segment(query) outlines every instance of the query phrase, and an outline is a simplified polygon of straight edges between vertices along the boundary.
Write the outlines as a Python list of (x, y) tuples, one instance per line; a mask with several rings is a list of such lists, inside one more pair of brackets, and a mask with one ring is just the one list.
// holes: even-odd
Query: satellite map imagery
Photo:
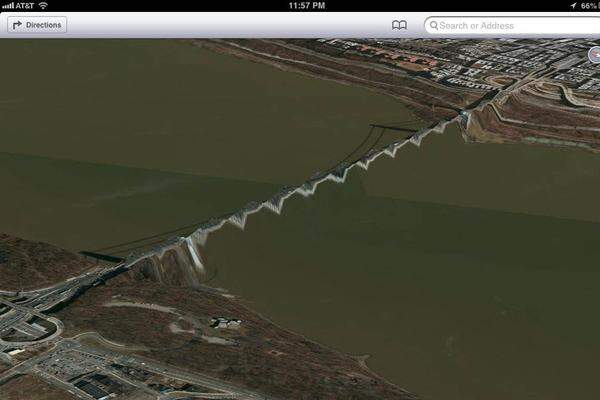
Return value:
[(600, 224), (600, 38), (494, 38), (337, 38), (7, 39), (1, 39), (0, 140), (0, 400), (190, 400), (194, 399), (305, 400), (533, 400), (600, 399), (597, 377), (600, 354), (599, 290)]

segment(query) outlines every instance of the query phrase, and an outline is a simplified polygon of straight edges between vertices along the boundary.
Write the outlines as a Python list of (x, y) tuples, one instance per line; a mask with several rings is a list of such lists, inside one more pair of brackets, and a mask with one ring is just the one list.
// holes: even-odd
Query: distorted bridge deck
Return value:
[(418, 132), (418, 130), (409, 128), (400, 127), (387, 125), (377, 124), (370, 124), (371, 127), (376, 128), (381, 128), (387, 130), (387, 129), (392, 130), (403, 132), (407, 132), (414, 133)]

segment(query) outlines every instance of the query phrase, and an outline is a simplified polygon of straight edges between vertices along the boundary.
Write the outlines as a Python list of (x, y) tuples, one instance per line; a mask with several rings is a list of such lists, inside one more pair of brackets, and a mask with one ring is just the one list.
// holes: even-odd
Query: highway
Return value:
[[(276, 400), (271, 398), (223, 381), (202, 374), (189, 372), (181, 369), (138, 357), (124, 354), (101, 347), (92, 347), (82, 344), (76, 339), (60, 339), (54, 347), (42, 354), (26, 360), (14, 366), (0, 375), (0, 384), (16, 375), (23, 374), (30, 374), (35, 375), (52, 384), (70, 392), (82, 399), (89, 400), (94, 398), (73, 384), (73, 379), (61, 378), (65, 377), (85, 375), (89, 371), (101, 372), (147, 393), (157, 396), (157, 398), (172, 399), (173, 393), (158, 393), (143, 382), (137, 381), (117, 371), (112, 365), (117, 364), (124, 366), (146, 371), (157, 375), (175, 379), (212, 390), (210, 394), (195, 392), (188, 393), (194, 397), (220, 399), (261, 400)], [(94, 335), (103, 341), (99, 334)], [(59, 367), (51, 367), (58, 363)], [(98, 366), (93, 367), (94, 363)]]

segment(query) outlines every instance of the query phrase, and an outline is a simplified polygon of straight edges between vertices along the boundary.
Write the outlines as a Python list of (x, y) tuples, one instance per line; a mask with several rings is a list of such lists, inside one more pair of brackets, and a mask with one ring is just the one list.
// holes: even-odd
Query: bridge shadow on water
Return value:
[[(355, 162), (370, 152), (380, 149), (390, 144), (390, 142), (402, 139), (408, 139), (419, 130), (416, 126), (423, 126), (424, 121), (420, 119), (416, 118), (410, 120), (402, 121), (375, 123), (369, 125), (369, 130), (363, 139), (348, 153), (341, 159), (333, 163), (322, 171), (326, 173), (334, 170), (342, 164)], [(89, 254), (99, 254), (106, 258), (123, 260), (124, 257), (133, 252), (151, 248), (158, 245), (175, 236), (186, 236), (194, 232), (202, 223), (206, 222), (207, 218), (187, 225), (128, 241), (119, 243), (109, 246), (85, 252)], [(239, 210), (212, 217), (218, 219), (223, 219), (227, 218)]]

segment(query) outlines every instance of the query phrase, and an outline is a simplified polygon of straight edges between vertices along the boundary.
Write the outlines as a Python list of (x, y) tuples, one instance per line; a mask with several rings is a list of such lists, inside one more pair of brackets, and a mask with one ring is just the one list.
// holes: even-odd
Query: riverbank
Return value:
[[(476, 60), (467, 54), (459, 55), (454, 64), (447, 58), (428, 55), (428, 50), (432, 54), (443, 53), (443, 46), (415, 41), (413, 46), (400, 43), (388, 49), (384, 43), (361, 42), (363, 48), (369, 48), (372, 53), (362, 54), (355, 50), (344, 50), (346, 46), (362, 47), (351, 40), (341, 47), (329, 46), (321, 40), (229, 40), (195, 40), (190, 42), (195, 45), (242, 58), (269, 64), (277, 68), (337, 82), (364, 87), (399, 99), (421, 118), (431, 122), (452, 118), (464, 108), (478, 101), (494, 90), (504, 90), (511, 86), (519, 89), (506, 94), (498, 103), (474, 113), (472, 117), (473, 123), (464, 129), (465, 138), (470, 141), (486, 143), (516, 143), (557, 146), (576, 147), (596, 151), (600, 148), (600, 132), (596, 126), (600, 113), (600, 104), (592, 92), (564, 87), (563, 81), (551, 79), (558, 68), (554, 63), (543, 65), (523, 76), (500, 73), (489, 76), (486, 80), (490, 85), (470, 82), (473, 88), (440, 82), (428, 75), (435, 69), (434, 65), (448, 63), (450, 69), (438, 74), (451, 74), (461, 69), (459, 59)], [(420, 60), (422, 64), (403, 62), (390, 63), (384, 58), (373, 57), (373, 51), (376, 55), (391, 53), (396, 57), (402, 56)]]

